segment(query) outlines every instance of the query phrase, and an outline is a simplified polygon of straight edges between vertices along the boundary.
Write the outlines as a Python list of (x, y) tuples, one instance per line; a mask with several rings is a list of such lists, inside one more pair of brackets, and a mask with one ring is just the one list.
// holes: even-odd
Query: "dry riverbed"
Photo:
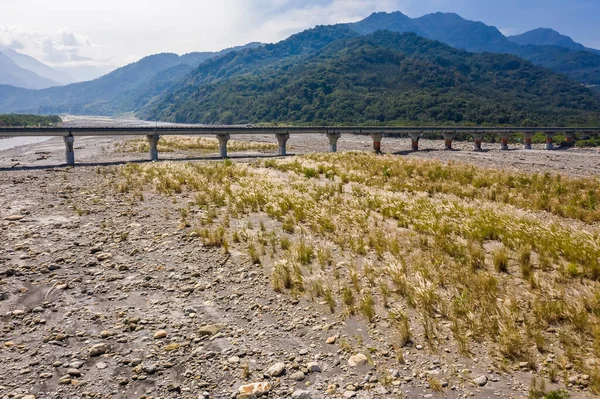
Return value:
[[(145, 159), (146, 153), (123, 152), (125, 139), (105, 138), (78, 139), (75, 146), (76, 161), (82, 165), (71, 168), (59, 167), (65, 157), (61, 138), (0, 152), (0, 363), (0, 398), (231, 398), (246, 390), (265, 391), (273, 398), (507, 397), (528, 397), (534, 378), (548, 390), (567, 388), (572, 398), (594, 397), (588, 386), (590, 377), (576, 365), (565, 363), (558, 380), (551, 383), (547, 373), (559, 361), (553, 350), (537, 353), (532, 360), (504, 363), (491, 354), (491, 344), (473, 343), (469, 356), (462, 352), (452, 337), (451, 326), (436, 312), (432, 316), (440, 326), (432, 345), (415, 315), (412, 336), (399, 346), (395, 327), (380, 308), (370, 324), (362, 312), (348, 312), (338, 297), (332, 314), (326, 299), (278, 286), (272, 270), (279, 255), (266, 240), (255, 256), (248, 252), (247, 240), (228, 237), (227, 248), (216, 244), (210, 223), (199, 225), (195, 221), (208, 219), (207, 210), (189, 204), (199, 202), (198, 198), (174, 188), (171, 196), (158, 193), (150, 186), (124, 186), (121, 162)], [(595, 150), (486, 152), (477, 154), (468, 151), (470, 143), (456, 143), (457, 151), (439, 151), (442, 141), (423, 141), (421, 153), (403, 153), (410, 146), (407, 139), (384, 139), (383, 150), (401, 153), (397, 156), (459, 161), (492, 168), (533, 172), (559, 172), (569, 176), (598, 176), (600, 154)], [(282, 238), (281, 225), (258, 212), (249, 212), (237, 226), (258, 241), (275, 231), (275, 241)], [(289, 139), (290, 152), (299, 154), (327, 149), (326, 138), (306, 135)], [(176, 148), (160, 157), (175, 159), (173, 171), (187, 159), (215, 157), (217, 150), (187, 151)], [(257, 162), (256, 158), (273, 156), (275, 151), (268, 146), (244, 147), (235, 162)], [(371, 149), (371, 138), (351, 136), (340, 139), (339, 151)], [(291, 172), (260, 167), (258, 175), (269, 173), (293, 184)], [(275, 143), (273, 136), (254, 136), (241, 140)], [(293, 226), (300, 236), (309, 237), (301, 226)], [(324, 269), (324, 277), (334, 275), (336, 268)], [(335, 248), (332, 257), (350, 256)], [(210, 216), (221, 223), (220, 214)]]

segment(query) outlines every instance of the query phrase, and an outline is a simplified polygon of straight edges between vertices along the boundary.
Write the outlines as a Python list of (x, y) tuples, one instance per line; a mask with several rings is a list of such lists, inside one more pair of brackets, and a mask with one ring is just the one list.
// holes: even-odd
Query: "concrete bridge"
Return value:
[(500, 137), (501, 149), (508, 150), (510, 136), (519, 133), (524, 135), (523, 149), (531, 149), (533, 135), (538, 132), (543, 132), (546, 137), (546, 150), (553, 150), (553, 137), (558, 133), (564, 133), (568, 142), (574, 142), (576, 133), (591, 134), (600, 132), (600, 127), (571, 128), (549, 127), (526, 128), (520, 127), (281, 127), (227, 126), (161, 126), (159, 127), (17, 127), (0, 128), (0, 137), (38, 136), (51, 137), (63, 137), (66, 149), (66, 163), (71, 166), (75, 164), (74, 146), (75, 138), (83, 136), (147, 136), (150, 149), (150, 160), (158, 160), (158, 143), (161, 136), (170, 135), (214, 135), (219, 141), (220, 157), (227, 158), (227, 143), (232, 135), (265, 134), (274, 134), (279, 146), (278, 153), (281, 157), (286, 155), (286, 144), (291, 134), (310, 134), (325, 135), (329, 142), (329, 151), (337, 152), (337, 142), (342, 134), (370, 135), (373, 140), (373, 148), (375, 152), (381, 152), (381, 141), (385, 134), (396, 135), (404, 134), (412, 138), (412, 151), (418, 151), (420, 138), (426, 133), (443, 135), (445, 142), (445, 149), (451, 150), (453, 141), (458, 133), (470, 135), (474, 140), (473, 151), (480, 151), (484, 134), (492, 134)]

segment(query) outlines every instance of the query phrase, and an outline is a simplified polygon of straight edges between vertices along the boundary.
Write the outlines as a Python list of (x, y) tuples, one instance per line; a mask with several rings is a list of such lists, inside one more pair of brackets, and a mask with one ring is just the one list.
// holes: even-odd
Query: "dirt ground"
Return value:
[[(77, 167), (65, 168), (62, 138), (0, 152), (0, 398), (233, 398), (242, 384), (270, 382), (270, 397), (322, 398), (471, 397), (525, 398), (534, 374), (524, 370), (509, 375), (493, 368), (490, 358), (465, 359), (452, 348), (434, 353), (419, 345), (404, 348), (404, 365), (392, 359), (385, 323), (375, 328), (356, 318), (345, 319), (323, 311), (323, 305), (272, 292), (267, 273), (249, 262), (247, 256), (233, 249), (228, 256), (219, 249), (207, 249), (178, 225), (177, 205), (158, 196), (148, 196), (142, 207), (132, 205), (123, 197), (98, 198), (89, 188), (101, 184), (97, 168), (144, 160), (144, 155), (116, 151), (124, 138), (76, 138), (75, 151)], [(472, 153), (470, 143), (455, 143), (454, 151), (442, 151), (443, 141), (422, 140), (420, 152), (409, 152), (410, 140), (384, 138), (382, 151), (405, 156), (465, 162), (487, 167), (535, 172), (556, 172), (576, 176), (599, 176), (600, 154), (596, 149), (547, 151), (538, 146), (533, 150), (499, 151), (499, 144), (484, 144), (485, 152)], [(298, 135), (289, 139), (290, 154), (327, 150), (329, 144), (324, 136)], [(363, 348), (374, 348), (366, 364), (350, 365), (348, 356), (338, 346), (343, 337)], [(372, 143), (368, 136), (342, 136), (337, 150), (370, 150)], [(230, 154), (235, 161), (275, 155), (271, 153)], [(189, 160), (189, 154), (161, 154), (161, 159)], [(571, 397), (593, 397), (588, 391), (573, 387)], [(274, 137), (259, 135), (239, 139), (274, 142)], [(82, 197), (93, 205), (84, 210), (77, 207)], [(442, 392), (431, 386), (432, 376), (442, 384)], [(109, 123), (103, 119), (93, 122), (78, 119), (68, 123)], [(194, 159), (216, 159), (216, 155), (201, 155)]]

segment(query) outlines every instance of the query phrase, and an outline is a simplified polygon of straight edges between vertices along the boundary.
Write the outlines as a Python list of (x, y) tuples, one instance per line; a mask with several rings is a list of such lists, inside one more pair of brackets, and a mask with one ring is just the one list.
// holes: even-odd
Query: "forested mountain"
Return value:
[(546, 46), (558, 46), (577, 51), (588, 51), (600, 54), (600, 50), (588, 48), (581, 44), (576, 42), (568, 36), (560, 34), (560, 33), (552, 29), (542, 28), (538, 28), (519, 35), (509, 36), (508, 39), (517, 44), (525, 46), (527, 45)]
[(600, 85), (600, 52), (592, 49), (580, 48), (576, 46), (564, 46), (566, 35), (560, 39), (546, 31), (529, 33), (521, 37), (506, 38), (496, 27), (486, 25), (480, 22), (467, 20), (454, 13), (435, 13), (412, 19), (399, 12), (388, 13), (382, 12), (373, 14), (364, 20), (349, 25), (358, 32), (365, 34), (384, 29), (396, 32), (414, 32), (421, 36), (442, 42), (454, 47), (474, 52), (481, 52), (506, 53), (513, 54), (559, 73), (564, 73), (573, 79), (588, 85)]
[[(246, 51), (201, 65), (186, 81), (184, 85), (161, 100), (143, 110), (141, 117), (187, 123), (222, 123), (226, 124), (269, 122), (320, 124), (372, 124), (376, 123), (397, 124), (526, 124), (583, 125), (600, 123), (600, 102), (586, 88), (562, 76), (511, 55), (466, 52), (410, 33), (402, 34), (386, 31), (355, 38), (341, 26), (314, 28), (302, 39), (311, 43), (303, 46), (317, 49), (316, 43), (326, 44), (312, 53), (291, 52), (295, 55), (264, 66), (263, 61), (276, 54), (287, 53), (289, 48), (296, 48), (302, 35), (264, 49)], [(350, 37), (327, 43), (332, 33), (338, 30)]]
[(38, 88), (45, 88), (58, 85), (58, 83), (46, 78), (42, 77), (31, 71), (18, 66), (13, 60), (2, 52), (0, 52), (0, 85), (11, 85), (16, 87), (31, 88), (33, 89)]

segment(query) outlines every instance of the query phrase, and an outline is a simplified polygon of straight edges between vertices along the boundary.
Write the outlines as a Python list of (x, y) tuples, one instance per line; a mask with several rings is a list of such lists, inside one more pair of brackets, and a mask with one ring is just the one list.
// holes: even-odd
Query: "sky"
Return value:
[(520, 33), (540, 27), (552, 28), (589, 47), (600, 48), (600, 1), (594, 0), (328, 0), (66, 0), (0, 0), (0, 49), (11, 48), (34, 57), (56, 68), (88, 75), (100, 74), (135, 61), (145, 56), (162, 52), (174, 52), (180, 54), (196, 51), (213, 51), (254, 41), (275, 42), (315, 25), (357, 21), (376, 11), (400, 11), (413, 18), (432, 12), (455, 12), (467, 19), (476, 20), (495, 26), (507, 35)]

